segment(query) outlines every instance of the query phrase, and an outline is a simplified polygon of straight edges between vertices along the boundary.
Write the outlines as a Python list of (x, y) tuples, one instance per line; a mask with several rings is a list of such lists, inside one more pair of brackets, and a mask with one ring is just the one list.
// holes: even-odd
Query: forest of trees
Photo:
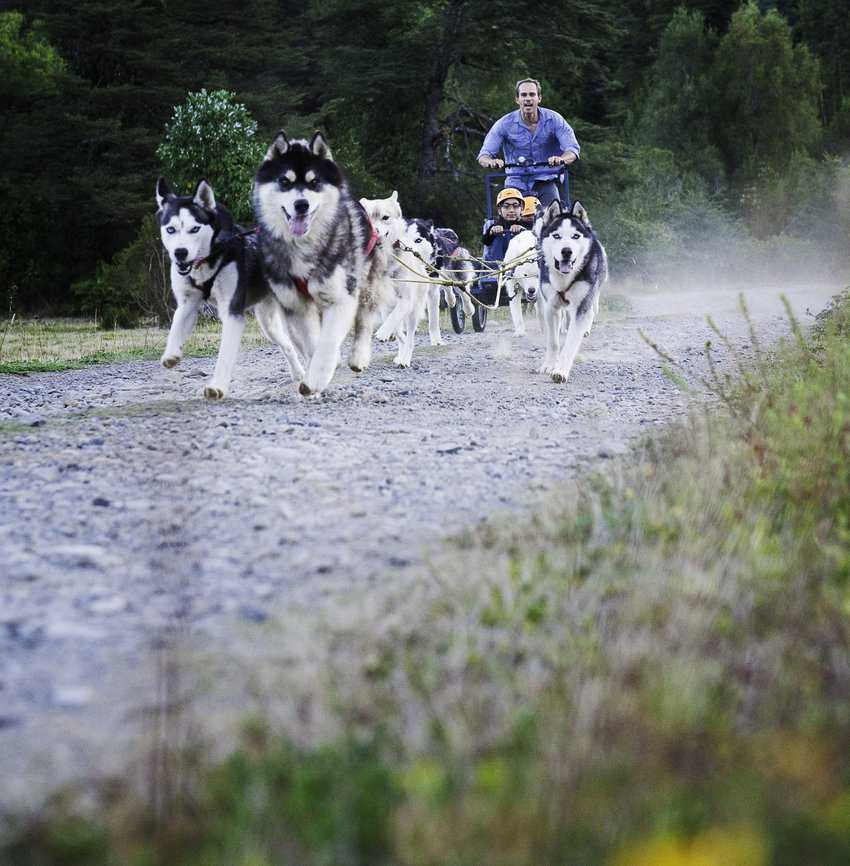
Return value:
[[(846, 155), (850, 152), (850, 21), (845, 0), (783, 0), (775, 3), (720, 0), (581, 0), (544, 7), (522, 0), (308, 0), (299, 4), (286, 0), (181, 0), (29, 0), (0, 6), (0, 202), (0, 297), (6, 310), (71, 312), (86, 306), (85, 290), (119, 278), (114, 262), (141, 262), (127, 253), (150, 241), (154, 184), (163, 167), (165, 127), (192, 92), (227, 90), (247, 109), (261, 153), (277, 128), (298, 135), (322, 128), (358, 195), (383, 196), (398, 188), (406, 214), (430, 216), (467, 234), (481, 225), (481, 171), (473, 159), (492, 120), (511, 109), (515, 79), (529, 75), (542, 80), (544, 104), (561, 112), (575, 127), (584, 151), (573, 181), (618, 264), (629, 265), (646, 242), (680, 230), (699, 234), (714, 217), (736, 220), (755, 238), (766, 238), (822, 224), (846, 232), (849, 224), (834, 191), (847, 181)], [(243, 202), (224, 202), (238, 211), (248, 201), (250, 178), (245, 183)]]

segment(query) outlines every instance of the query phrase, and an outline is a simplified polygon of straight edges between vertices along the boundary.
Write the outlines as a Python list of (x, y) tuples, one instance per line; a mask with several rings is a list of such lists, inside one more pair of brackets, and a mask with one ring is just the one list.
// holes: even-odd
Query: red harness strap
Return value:
[[(369, 222), (371, 232), (364, 249), (364, 254), (367, 259), (373, 253), (379, 237), (376, 228)], [(305, 298), (310, 298), (308, 287), (308, 282), (307, 278), (290, 275), (297, 291)]]

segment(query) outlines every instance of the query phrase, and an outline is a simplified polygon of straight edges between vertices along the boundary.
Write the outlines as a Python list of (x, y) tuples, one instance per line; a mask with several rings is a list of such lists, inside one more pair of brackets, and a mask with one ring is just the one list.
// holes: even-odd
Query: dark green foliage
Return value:
[(719, 44), (712, 72), (714, 91), (716, 95), (713, 117), (716, 127), (716, 140), (730, 177), (746, 182), (755, 179), (763, 169), (782, 172), (797, 156), (813, 151), (819, 143), (821, 130), (817, 110), (820, 83), (817, 63), (805, 46), (793, 46), (789, 24), (773, 10), (763, 16), (754, 2), (750, 2), (734, 15), (729, 31)]
[[(274, 0), (188, 0), (184, 2), (32, 0), (0, 26), (1, 99), (4, 119), (0, 124), (0, 227), (7, 242), (0, 247), (0, 304), (24, 309), (68, 307), (70, 283), (91, 277), (98, 261), (108, 262), (137, 236), (140, 219), (149, 211), (167, 122), (191, 92), (227, 90), (257, 120), (256, 150), (264, 148), (279, 128), (301, 136), (321, 126), (348, 173), (356, 195), (380, 196), (397, 189), (406, 214), (431, 217), (462, 230), (464, 242), (475, 247), (481, 221), (481, 172), (474, 160), (489, 123), (513, 108), (513, 82), (528, 75), (543, 81), (544, 105), (560, 110), (581, 132), (585, 163), (576, 176), (577, 189), (606, 190), (607, 198), (587, 200), (595, 210), (613, 211), (636, 185), (628, 154), (656, 147), (674, 154), (674, 176), (699, 175), (733, 218), (742, 215), (759, 235), (779, 231), (787, 222), (787, 195), (775, 220), (752, 215), (753, 201), (777, 202), (783, 189), (801, 186), (785, 178), (803, 158), (819, 158), (820, 116), (826, 125), (825, 143), (840, 154), (849, 134), (850, 17), (840, 0), (794, 0), (743, 6), (729, 0), (587, 0), (543, 9), (527, 0), (401, 0), (397, 2), (317, 0), (299, 4)], [(221, 202), (249, 222), (250, 160), (247, 154), (234, 172), (212, 180)], [(187, 158), (184, 179), (168, 178), (177, 185), (192, 185), (206, 168)], [(602, 158), (608, 152), (623, 154), (606, 167)], [(627, 262), (628, 231), (618, 240)], [(185, 159), (182, 144), (168, 159)]]
[(100, 326), (107, 329), (118, 327), (132, 327), (142, 319), (154, 319), (164, 326), (169, 320), (173, 304), (169, 276), (169, 265), (160, 241), (159, 225), (154, 216), (148, 216), (143, 221), (139, 235), (134, 242), (116, 255), (111, 263), (100, 263), (92, 277), (76, 282), (71, 289), (74, 307), (82, 312), (95, 318)]

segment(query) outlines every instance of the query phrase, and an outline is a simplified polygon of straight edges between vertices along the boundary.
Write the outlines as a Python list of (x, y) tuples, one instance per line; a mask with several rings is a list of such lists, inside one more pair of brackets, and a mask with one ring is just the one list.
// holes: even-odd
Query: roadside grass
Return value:
[[(95, 320), (70, 318), (46, 319), (21, 319), (14, 316), (0, 321), (0, 374), (21, 374), (33, 372), (58, 372), (100, 364), (131, 360), (154, 360), (160, 358), (165, 346), (168, 330), (151, 325), (128, 329), (102, 330)], [(201, 317), (184, 347), (184, 357), (207, 357), (217, 354), (221, 325), (215, 317)], [(248, 349), (269, 345), (258, 330), (254, 317), (249, 316), (241, 347)], [(624, 300), (619, 295), (603, 299), (603, 307), (612, 312), (622, 312)], [(505, 307), (489, 314), (500, 321), (510, 321), (509, 310)], [(448, 313), (445, 309), (441, 314), (441, 326), (444, 331), (452, 330)], [(468, 322), (465, 329), (470, 332), (473, 326)], [(526, 310), (526, 316), (532, 315), (532, 310)]]
[(261, 721), (246, 723), (242, 745), (223, 761), (204, 762), (201, 747), (160, 756), (159, 766), (172, 766), (171, 779), (146, 803), (117, 782), (93, 811), (62, 797), (8, 835), (0, 860), (20, 866), (177, 864), (187, 866), (748, 866), (844, 866), (850, 861), (850, 297), (844, 296), (808, 337), (795, 324), (786, 345), (742, 367), (735, 383), (719, 375), (712, 383), (716, 399), (628, 459), (568, 489), (524, 525), (490, 523), (448, 545), (425, 578), (368, 607), (328, 639), (339, 648), (323, 702), (337, 713), (341, 737), (326, 744), (300, 745)]
[[(168, 330), (149, 325), (131, 329), (100, 330), (95, 320), (66, 318), (58, 319), (19, 319), (14, 316), (0, 322), (0, 373), (50, 372), (81, 368), (95, 364), (137, 359), (158, 359), (165, 347)], [(221, 325), (216, 318), (202, 317), (198, 322), (184, 349), (186, 357), (204, 357), (217, 353)], [(246, 348), (267, 345), (253, 318), (249, 317), (242, 344)]]

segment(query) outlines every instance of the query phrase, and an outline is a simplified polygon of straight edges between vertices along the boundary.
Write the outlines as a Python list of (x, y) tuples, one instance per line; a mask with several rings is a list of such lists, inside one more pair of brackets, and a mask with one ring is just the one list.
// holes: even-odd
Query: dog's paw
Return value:
[(222, 399), (226, 396), (226, 392), (224, 389), (212, 386), (206, 386), (203, 392), (203, 396), (208, 399)]
[(393, 361), (393, 364), (398, 367), (405, 368), (410, 368), (410, 362), (402, 359), (397, 356)]
[(171, 369), (175, 367), (179, 363), (181, 359), (181, 355), (168, 355), (164, 354), (161, 358), (161, 363), (163, 367), (167, 369)]
[(590, 333), (591, 333), (590, 330), (588, 330), (584, 332), (583, 335), (585, 338), (589, 337)]
[(567, 375), (561, 372), (556, 371), (552, 373), (552, 381), (557, 384), (564, 384), (567, 380)]
[(393, 333), (385, 332), (380, 329), (374, 335), (376, 340), (380, 342), (388, 342), (392, 339), (394, 335)]
[(320, 390), (314, 390), (305, 382), (301, 382), (298, 387), (299, 394), (306, 398), (316, 398), (320, 396), (321, 392)]
[(519, 329), (521, 330), (515, 330), (514, 332), (514, 336), (519, 337), (525, 337), (526, 333), (524, 329)]
[(430, 340), (430, 345), (434, 346), (441, 345), (445, 345), (445, 341), (440, 337), (433, 338), (433, 336)]

